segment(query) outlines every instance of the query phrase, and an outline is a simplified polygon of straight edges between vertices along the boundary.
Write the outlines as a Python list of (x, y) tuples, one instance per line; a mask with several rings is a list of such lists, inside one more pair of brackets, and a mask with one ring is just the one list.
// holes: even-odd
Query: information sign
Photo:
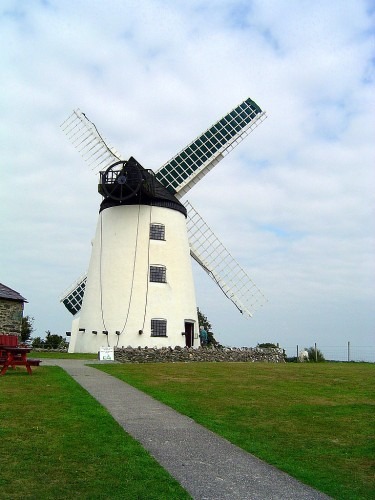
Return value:
[(101, 347), (100, 349), (99, 356), (99, 360), (114, 360), (114, 348), (112, 347)]

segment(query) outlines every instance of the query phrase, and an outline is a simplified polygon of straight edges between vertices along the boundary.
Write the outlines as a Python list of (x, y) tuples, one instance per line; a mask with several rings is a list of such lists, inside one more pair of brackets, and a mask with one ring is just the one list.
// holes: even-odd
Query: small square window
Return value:
[(150, 239), (157, 240), (165, 240), (165, 226), (162, 224), (151, 224), (150, 227)]
[(164, 319), (151, 319), (151, 336), (154, 337), (166, 337), (167, 335), (167, 321)]
[(150, 268), (150, 282), (153, 282), (166, 283), (166, 270), (165, 266), (155, 266), (151, 265)]

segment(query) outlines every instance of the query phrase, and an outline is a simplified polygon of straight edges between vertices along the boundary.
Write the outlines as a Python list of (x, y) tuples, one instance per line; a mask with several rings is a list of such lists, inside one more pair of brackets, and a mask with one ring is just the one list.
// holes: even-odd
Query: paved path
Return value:
[(273, 499), (278, 500), (289, 499), (328, 499), (329, 497), (303, 484), (286, 474), (260, 460), (199, 425), (189, 418), (180, 414), (163, 404), (125, 383), (105, 373), (84, 365), (93, 361), (43, 359), (43, 366), (57, 365), (61, 367), (106, 408), (127, 433), (134, 437), (190, 494), (194, 499), (205, 500), (220, 500), (224, 499), (239, 500)]

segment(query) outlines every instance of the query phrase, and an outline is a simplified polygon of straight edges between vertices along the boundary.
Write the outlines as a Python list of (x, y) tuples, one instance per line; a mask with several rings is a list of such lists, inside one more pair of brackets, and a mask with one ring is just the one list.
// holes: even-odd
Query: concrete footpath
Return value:
[(60, 366), (69, 374), (98, 401), (105, 407), (126, 432), (138, 441), (189, 493), (194, 499), (205, 500), (219, 500), (223, 499), (240, 500), (273, 499), (277, 500), (288, 499), (325, 499), (329, 497), (303, 484), (286, 474), (260, 460), (199, 425), (189, 418), (180, 414), (163, 404), (125, 383), (100, 371), (84, 365), (96, 363), (92, 361), (43, 359), (42, 366)]

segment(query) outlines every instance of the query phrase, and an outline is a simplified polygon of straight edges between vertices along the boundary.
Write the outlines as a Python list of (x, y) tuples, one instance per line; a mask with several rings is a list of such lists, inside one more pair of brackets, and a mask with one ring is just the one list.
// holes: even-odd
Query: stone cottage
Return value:
[(22, 323), (24, 303), (28, 301), (19, 294), (19, 293), (0, 283), (0, 335), (20, 335)]

